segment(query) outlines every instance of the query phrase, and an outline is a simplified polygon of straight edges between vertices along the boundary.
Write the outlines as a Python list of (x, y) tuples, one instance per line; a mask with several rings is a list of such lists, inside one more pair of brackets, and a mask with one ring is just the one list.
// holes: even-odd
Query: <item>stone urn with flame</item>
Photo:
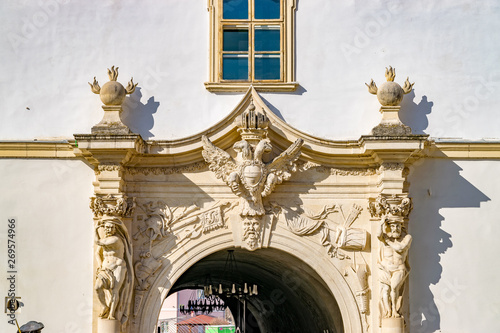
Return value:
[(121, 83), (117, 82), (118, 72), (118, 67), (112, 66), (108, 71), (108, 76), (110, 81), (105, 83), (101, 88), (98, 83), (95, 76), (93, 83), (89, 83), (91, 89), (95, 94), (99, 94), (100, 98), (104, 105), (102, 107), (105, 112), (102, 120), (92, 128), (92, 134), (130, 134), (131, 132), (129, 128), (123, 123), (120, 116), (122, 111), (122, 104), (127, 94), (131, 94), (134, 92), (137, 85), (133, 83), (133, 77), (125, 88)]

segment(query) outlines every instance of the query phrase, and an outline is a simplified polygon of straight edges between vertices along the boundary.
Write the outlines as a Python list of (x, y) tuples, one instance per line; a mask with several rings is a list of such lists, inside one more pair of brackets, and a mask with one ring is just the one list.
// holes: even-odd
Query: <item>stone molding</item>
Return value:
[(146, 176), (151, 175), (164, 175), (177, 174), (187, 172), (195, 172), (208, 169), (208, 164), (205, 162), (197, 162), (192, 164), (176, 167), (129, 167), (125, 168), (126, 172), (131, 175), (136, 175), (141, 174)]
[[(73, 140), (54, 141), (41, 139), (34, 141), (0, 141), (0, 158), (15, 158), (36, 159), (40, 158), (61, 159), (84, 159), (78, 152), (78, 144)], [(470, 141), (450, 140), (450, 141), (438, 140), (434, 141), (431, 137), (428, 147), (424, 148), (419, 156), (423, 158), (450, 159), (500, 159), (500, 141), (491, 140), (477, 141)], [(183, 139), (173, 141), (155, 140), (150, 140), (145, 143), (144, 149), (150, 149), (150, 147), (166, 147), (174, 146), (178, 147), (182, 146)], [(331, 145), (333, 150), (338, 144), (348, 147), (352, 146), (353, 141), (331, 141)], [(162, 167), (148, 167), (152, 169)], [(158, 148), (160, 151), (165, 148)]]

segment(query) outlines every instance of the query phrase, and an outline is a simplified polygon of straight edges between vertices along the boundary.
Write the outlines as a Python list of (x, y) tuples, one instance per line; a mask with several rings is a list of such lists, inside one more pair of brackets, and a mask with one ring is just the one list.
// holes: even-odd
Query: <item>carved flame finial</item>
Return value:
[(370, 84), (364, 84), (368, 87), (368, 91), (372, 94), (376, 94), (378, 99), (382, 106), (399, 106), (403, 98), (403, 95), (411, 92), (413, 87), (414, 83), (410, 83), (409, 78), (407, 78), (402, 88), (398, 83), (395, 83), (394, 81), (396, 74), (395, 69), (390, 66), (388, 68), (386, 67), (385, 75), (387, 82), (384, 82), (378, 89), (372, 78)]
[(92, 92), (96, 94), (99, 94), (101, 89), (101, 88), (98, 83), (96, 79), (96, 77), (95, 76), (92, 84), (89, 82), (88, 84), (90, 85), (91, 89)]
[(100, 95), (101, 100), (104, 104), (108, 106), (112, 106), (121, 105), (124, 99), (127, 94), (132, 94), (135, 90), (137, 83), (133, 84), (133, 78), (131, 79), (126, 88), (125, 89), (121, 83), (117, 82), (118, 72), (119, 67), (112, 66), (110, 70), (108, 67), (107, 73), (110, 81), (104, 84), (102, 88), (99, 85), (95, 77), (93, 83), (89, 83), (92, 92)]
[(402, 88), (405, 94), (407, 94), (411, 92), (413, 87), (414, 83), (410, 83), (409, 78), (408, 76), (406, 80), (404, 83), (404, 84), (403, 88)]
[(112, 81), (117, 81), (118, 73), (118, 71), (119, 67), (116, 67), (116, 70), (114, 66), (112, 66), (110, 70), (109, 68), (107, 69), (109, 80)]
[(395, 73), (395, 68), (393, 69), (390, 65), (388, 69), (386, 66), (385, 76), (387, 81), (389, 82), (393, 82), (395, 78), (396, 74)]

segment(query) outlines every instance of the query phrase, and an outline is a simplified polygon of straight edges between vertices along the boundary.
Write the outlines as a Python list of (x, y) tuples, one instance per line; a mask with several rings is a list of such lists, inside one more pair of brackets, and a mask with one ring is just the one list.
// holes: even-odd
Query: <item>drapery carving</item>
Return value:
[[(342, 260), (350, 257), (339, 249), (350, 251), (363, 251), (366, 247), (368, 238), (366, 230), (359, 228), (352, 228), (351, 226), (358, 217), (362, 209), (359, 205), (353, 204), (347, 217), (345, 217), (342, 206), (337, 204), (327, 205), (318, 213), (306, 212), (300, 213), (287, 207), (272, 202), (275, 211), (282, 216), (287, 227), (294, 234), (300, 236), (309, 236), (317, 233), (321, 235), (320, 244), (327, 248), (328, 255)], [(343, 219), (342, 225), (328, 220), (328, 216), (333, 213), (340, 213)]]

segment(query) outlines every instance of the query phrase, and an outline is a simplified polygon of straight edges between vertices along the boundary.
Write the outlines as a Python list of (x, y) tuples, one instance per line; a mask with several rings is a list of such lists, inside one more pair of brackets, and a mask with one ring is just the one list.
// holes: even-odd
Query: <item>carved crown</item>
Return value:
[(255, 105), (253, 104), (253, 100), (251, 100), (247, 108), (235, 121), (236, 125), (238, 126), (238, 130), (243, 140), (249, 141), (251, 143), (256, 143), (266, 137), (267, 133), (267, 129), (269, 124), (269, 120), (264, 111), (261, 112), (257, 111)]

